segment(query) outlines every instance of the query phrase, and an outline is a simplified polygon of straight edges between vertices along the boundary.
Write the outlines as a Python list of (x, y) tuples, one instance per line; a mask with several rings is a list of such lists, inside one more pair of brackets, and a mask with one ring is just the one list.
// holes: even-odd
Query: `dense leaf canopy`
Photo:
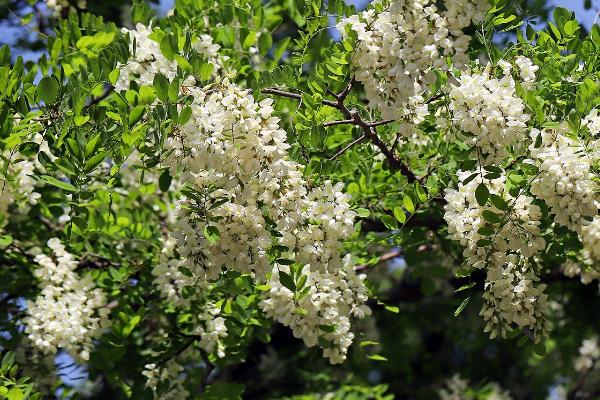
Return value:
[[(165, 399), (600, 399), (599, 297), (600, 261), (600, 27), (581, 27), (573, 12), (541, 1), (477, 0), (376, 0), (359, 10), (341, 0), (178, 0), (164, 16), (155, 2), (1, 1), (0, 19), (22, 27), (20, 40), (0, 50), (0, 398)], [(23, 61), (24, 48), (34, 52), (35, 61)]]

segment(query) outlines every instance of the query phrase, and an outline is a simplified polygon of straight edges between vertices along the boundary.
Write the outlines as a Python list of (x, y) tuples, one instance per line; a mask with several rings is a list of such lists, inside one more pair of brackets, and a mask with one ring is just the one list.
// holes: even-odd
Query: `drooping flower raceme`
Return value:
[(343, 261), (343, 267), (333, 272), (323, 272), (311, 270), (307, 265), (301, 273), (306, 277), (303, 286), (297, 289), (297, 294), (281, 283), (280, 272), (290, 274), (289, 267), (280, 265), (278, 269), (274, 269), (269, 283), (271, 287), (268, 298), (262, 302), (261, 306), (268, 316), (290, 327), (296, 337), (301, 338), (308, 347), (320, 344), (324, 349), (324, 356), (330, 359), (331, 363), (341, 363), (345, 358), (346, 350), (352, 342), (354, 335), (351, 331), (350, 316), (362, 318), (371, 312), (364, 304), (368, 298), (366, 289), (363, 283), (366, 275), (357, 275), (353, 268), (350, 256), (346, 256)]
[(54, 259), (44, 254), (36, 256), (35, 261), (41, 266), (33, 272), (40, 282), (41, 294), (33, 301), (27, 301), (27, 316), (24, 320), (25, 330), (29, 339), (38, 350), (45, 354), (55, 353), (59, 349), (63, 349), (70, 353), (75, 359), (82, 361), (88, 361), (93, 345), (93, 340), (99, 337), (110, 324), (108, 317), (110, 311), (106, 306), (106, 295), (102, 290), (96, 287), (91, 276), (87, 275), (81, 278), (75, 270), (79, 263), (68, 253), (58, 239), (54, 238), (47, 241), (48, 247), (54, 252)]
[(452, 117), (452, 124), (465, 134), (465, 142), (469, 145), (478, 147), (480, 162), (484, 164), (501, 164), (509, 154), (508, 150), (518, 142), (527, 139), (526, 130), (526, 123), (530, 117), (525, 113), (525, 103), (516, 95), (514, 78), (509, 74), (499, 79), (491, 75), (489, 66), (479, 73), (463, 73), (458, 80), (458, 85), (452, 85), (449, 95), (451, 100), (449, 106)]
[[(368, 312), (363, 277), (354, 275), (349, 258), (341, 259), (342, 241), (352, 233), (355, 214), (349, 207), (349, 197), (341, 191), (342, 186), (326, 182), (317, 187), (311, 187), (303, 176), (300, 164), (289, 159), (287, 152), (286, 132), (281, 129), (270, 99), (257, 102), (250, 92), (231, 82), (232, 74), (213, 67), (213, 84), (205, 88), (184, 85), (182, 92), (193, 97), (191, 119), (166, 139), (165, 146), (168, 156), (163, 162), (186, 189), (176, 205), (175, 216), (160, 263), (154, 269), (155, 282), (165, 298), (183, 307), (191, 301), (203, 303), (202, 288), (207, 289), (226, 269), (252, 275), (257, 283), (270, 282), (272, 287), (261, 304), (266, 313), (291, 328), (310, 345), (320, 344), (331, 362), (342, 362), (352, 339), (349, 320), (350, 316), (362, 317)], [(124, 82), (119, 87), (128, 87), (128, 80), (143, 76), (146, 83), (152, 82), (156, 73), (174, 77), (174, 66), (161, 60), (161, 55), (143, 58), (143, 71), (121, 73)], [(310, 295), (301, 300), (298, 293), (280, 296), (280, 274), (292, 267), (313, 283)], [(206, 350), (221, 349), (219, 339), (227, 333), (217, 314), (207, 311), (207, 315), (197, 317), (200, 334), (215, 339), (206, 341)], [(206, 45), (205, 56), (218, 67), (220, 60), (212, 52), (216, 47)], [(270, 263), (268, 253), (274, 245), (278, 246), (281, 262)], [(149, 29), (139, 26), (133, 37), (144, 36), (151, 42)], [(296, 310), (292, 319), (272, 309), (283, 307)], [(182, 296), (190, 288), (197, 288), (191, 295)], [(140, 37), (137, 51), (146, 40)], [(160, 61), (158, 66), (152, 66), (154, 59)], [(140, 54), (155, 52), (145, 49)], [(204, 304), (211, 310), (211, 302)], [(150, 49), (156, 44), (148, 43)]]
[(584, 372), (589, 370), (597, 366), (600, 359), (600, 348), (598, 344), (598, 337), (594, 336), (583, 341), (579, 349), (579, 355), (575, 362), (575, 370), (579, 372)]
[[(186, 399), (190, 394), (183, 384), (184, 380), (181, 374), (185, 368), (174, 359), (169, 359), (165, 365), (159, 366), (155, 364), (149, 364), (145, 365), (145, 370), (141, 373), (147, 378), (146, 387), (150, 388), (161, 400), (171, 400)], [(168, 387), (159, 389), (159, 384), (165, 384), (168, 383)], [(163, 390), (159, 393), (156, 392), (161, 389)]]
[(555, 130), (545, 129), (541, 131), (533, 128), (530, 134), (535, 143), (541, 134), (541, 144), (538, 148), (534, 142), (530, 147), (530, 154), (540, 170), (539, 176), (532, 182), (531, 189), (532, 194), (546, 203), (554, 215), (554, 219), (557, 224), (563, 225), (576, 232), (580, 232), (581, 228), (588, 223), (587, 219), (590, 219), (598, 213), (598, 203), (596, 199), (596, 192), (597, 188), (591, 166), (594, 161), (592, 156), (580, 141), (567, 136), (568, 128), (564, 125)]
[(482, 21), (490, 4), (483, 0), (444, 1), (445, 10), (439, 10), (432, 0), (392, 0), (383, 4), (383, 11), (378, 13), (373, 8), (343, 20), (338, 27), (344, 36), (348, 28), (356, 32), (358, 40), (352, 62), (356, 72), (355, 78), (364, 85), (367, 99), (371, 108), (379, 110), (385, 119), (406, 120), (417, 123), (422, 121), (427, 112), (423, 96), (428, 90), (428, 85), (435, 81), (434, 69), (447, 70), (451, 67), (445, 58), (450, 57), (454, 67), (461, 68), (467, 64), (468, 60), (466, 53), (471, 38), (462, 31), (474, 21)]
[[(160, 73), (165, 76), (168, 80), (172, 80), (177, 74), (177, 61), (169, 60), (161, 53), (159, 43), (151, 39), (152, 31), (150, 28), (142, 24), (137, 24), (135, 30), (129, 30), (123, 27), (123, 34), (130, 34), (130, 52), (133, 53), (129, 62), (125, 65), (121, 66), (118, 80), (115, 85), (115, 90), (119, 91), (128, 89), (130, 81), (135, 81), (140, 86), (151, 86), (156, 75)], [(220, 46), (213, 43), (211, 35), (203, 35), (192, 43), (193, 49), (210, 60), (214, 67), (218, 68), (220, 66), (214, 61)], [(192, 85), (196, 82), (192, 76), (183, 83), (188, 85)], [(133, 44), (135, 40), (135, 52)]]
[(35, 205), (41, 196), (39, 193), (35, 192), (35, 185), (34, 174), (35, 166), (34, 162), (21, 157), (19, 153), (13, 154), (6, 150), (0, 159), (0, 198), (0, 229), (7, 221), (8, 215), (7, 211), (9, 206), (15, 204), (22, 210), (26, 209), (31, 205)]
[[(547, 297), (543, 292), (546, 285), (535, 285), (539, 278), (526, 258), (534, 256), (545, 248), (545, 240), (541, 238), (539, 229), (541, 212), (537, 205), (532, 204), (533, 198), (520, 193), (516, 198), (505, 189), (505, 177), (489, 180), (478, 175), (466, 184), (473, 171), (458, 171), (460, 181), (458, 189), (447, 188), (444, 195), (447, 202), (444, 217), (448, 224), (448, 231), (452, 238), (464, 246), (464, 254), (467, 264), (475, 268), (486, 268), (487, 272), (484, 297), (485, 302), (481, 312), (486, 322), (485, 331), (489, 331), (491, 336), (504, 335), (515, 325), (521, 328), (527, 327), (533, 330), (537, 340), (549, 330), (545, 315)], [(498, 196), (499, 200), (480, 206), (476, 198), (476, 189), (481, 184), (485, 185), (491, 196)], [(496, 224), (486, 223), (486, 213), (492, 214), (501, 220)]]
[[(363, 316), (367, 311), (361, 306), (366, 299), (362, 280), (347, 274), (353, 268), (344, 265), (340, 256), (341, 242), (353, 232), (354, 212), (349, 209), (348, 196), (341, 192), (341, 186), (325, 182), (322, 187), (309, 188), (300, 171), (300, 166), (287, 158), (286, 136), (273, 115), (271, 99), (257, 103), (248, 92), (224, 79), (218, 88), (205, 98), (200, 93), (194, 96), (198, 103), (192, 107), (192, 120), (166, 142), (172, 153), (165, 162), (174, 171), (184, 168), (181, 177), (193, 192), (179, 200), (172, 236), (177, 242), (177, 250), (184, 259), (183, 266), (201, 279), (215, 280), (224, 269), (233, 269), (243, 273), (252, 273), (257, 282), (264, 282), (270, 273), (272, 288), (262, 306), (268, 315), (293, 328), (296, 334), (303, 337), (308, 345), (321, 345), (332, 362), (341, 362), (352, 339), (349, 329), (349, 316)], [(300, 310), (301, 301), (283, 290), (278, 278), (283, 265), (269, 263), (267, 253), (275, 242), (284, 248), (281, 256), (301, 266), (303, 273), (315, 282), (310, 299), (325, 297), (330, 301), (321, 303), (321, 308), (309, 307), (306, 312), (280, 314), (282, 308)], [(336, 322), (337, 340), (312, 340), (332, 334), (319, 328), (328, 319)], [(218, 239), (211, 239), (211, 232), (218, 233)], [(325, 274), (327, 284), (321, 282), (321, 274)], [(283, 233), (274, 237), (273, 230)]]

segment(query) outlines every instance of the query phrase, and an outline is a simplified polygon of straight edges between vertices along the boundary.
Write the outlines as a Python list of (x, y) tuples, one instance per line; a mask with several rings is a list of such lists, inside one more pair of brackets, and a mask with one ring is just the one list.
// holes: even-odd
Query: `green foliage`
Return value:
[[(486, 180), (507, 176), (506, 192), (527, 191), (538, 169), (513, 153), (501, 165), (478, 168), (478, 152), (458, 140), (449, 140), (432, 112), (419, 127), (418, 135), (428, 138), (426, 145), (400, 137), (401, 121), (383, 121), (379, 112), (367, 108), (364, 89), (354, 81), (353, 59), (358, 37), (353, 31), (337, 43), (329, 36), (330, 16), (337, 21), (357, 11), (342, 0), (225, 0), (177, 0), (174, 15), (161, 19), (145, 1), (134, 0), (130, 20), (150, 26), (161, 53), (178, 68), (174, 77), (158, 73), (147, 85), (133, 81), (127, 90), (114, 91), (122, 67), (137, 50), (115, 23), (75, 8), (52, 20), (53, 33), (43, 36), (46, 53), (35, 63), (12, 57), (9, 46), (0, 47), (0, 183), (9, 185), (17, 179), (9, 168), (25, 160), (35, 163), (34, 185), (41, 198), (33, 205), (19, 198), (0, 214), (0, 301), (1, 349), (5, 349), (0, 374), (0, 397), (11, 400), (43, 398), (24, 362), (15, 363), (13, 350), (30, 348), (22, 328), (23, 300), (38, 296), (34, 258), (50, 237), (60, 237), (79, 261), (77, 272), (86, 273), (109, 295), (111, 326), (98, 341), (88, 364), (90, 392), (77, 388), (79, 398), (153, 398), (142, 372), (148, 363), (164, 364), (191, 349), (193, 362), (185, 365), (185, 387), (202, 399), (278, 398), (283, 400), (431, 398), (456, 369), (471, 378), (481, 390), (472, 389), (473, 398), (486, 398), (487, 382), (494, 379), (513, 391), (515, 398), (542, 398), (559, 379), (578, 382), (571, 364), (581, 341), (599, 329), (588, 313), (599, 306), (595, 291), (557, 277), (559, 266), (582, 250), (577, 234), (551, 224), (547, 207), (541, 204), (544, 222), (540, 229), (548, 245), (535, 264), (545, 279), (554, 284), (549, 293), (565, 300), (551, 313), (557, 329), (551, 338), (534, 344), (528, 332), (514, 329), (506, 341), (486, 339), (478, 314), (485, 278), (480, 271), (467, 271), (461, 246), (451, 241), (444, 218), (444, 189), (456, 186), (456, 170), (475, 171), (460, 183), (465, 185), (482, 175)], [(228, 200), (176, 185), (179, 172), (161, 164), (169, 156), (163, 144), (195, 116), (186, 89), (191, 78), (201, 87), (212, 88), (214, 67), (192, 48), (191, 41), (200, 34), (208, 34), (219, 44), (232, 80), (251, 90), (256, 99), (274, 96), (276, 113), (288, 135), (290, 157), (302, 164), (304, 177), (316, 187), (326, 180), (344, 183), (357, 215), (357, 231), (343, 249), (353, 255), (359, 270), (368, 272), (374, 318), (357, 329), (356, 342), (344, 366), (326, 366), (314, 348), (306, 348), (266, 317), (259, 304), (269, 285), (255, 285), (251, 275), (224, 270), (210, 289), (189, 285), (182, 292), (186, 300), (202, 292), (220, 311), (228, 332), (225, 358), (197, 349), (198, 334), (193, 320), (206, 304), (194, 303), (182, 310), (165, 300), (153, 283), (152, 267), (160, 262), (162, 243), (173, 203), (183, 194), (191, 201), (190, 209), (207, 223), (201, 234), (216, 246), (224, 233), (205, 215)], [(586, 32), (570, 10), (555, 8), (547, 29), (537, 30), (519, 2), (497, 0), (482, 25), (474, 28), (471, 55), (489, 58), (492, 63), (524, 53), (539, 66), (538, 85), (529, 89), (516, 85), (536, 128), (556, 129), (558, 121), (567, 121), (575, 132), (581, 131), (580, 120), (600, 104), (600, 26)], [(487, 248), (514, 206), (481, 182), (474, 191), (477, 203), (485, 209), (477, 247)], [(302, 267), (284, 256), (287, 249), (273, 242), (267, 258), (288, 269), (279, 271), (279, 283), (292, 292), (296, 305), (310, 293), (309, 280)], [(434, 75), (427, 107), (445, 114), (450, 72), (439, 70)], [(417, 178), (412, 180), (365, 135), (364, 126), (342, 122), (358, 117), (362, 123), (386, 122), (369, 128)], [(514, 32), (515, 42), (499, 47), (493, 41), (499, 32)], [(319, 325), (319, 337), (336, 329), (335, 325)], [(186, 277), (201, 280), (183, 265), (177, 270)], [(59, 377), (49, 386), (70, 392)], [(372, 372), (387, 384), (370, 384)], [(283, 234), (266, 220), (275, 237)], [(289, 96), (277, 97), (272, 90), (285, 91)], [(298, 305), (294, 311), (302, 315), (308, 312)], [(390, 259), (389, 270), (379, 263)]]

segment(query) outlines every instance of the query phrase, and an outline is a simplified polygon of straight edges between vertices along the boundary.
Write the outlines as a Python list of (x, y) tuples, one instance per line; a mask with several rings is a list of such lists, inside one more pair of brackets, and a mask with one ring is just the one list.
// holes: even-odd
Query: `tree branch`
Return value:
[(344, 153), (349, 149), (355, 145), (367, 138), (364, 134), (347, 145), (339, 151), (333, 156), (329, 159), (332, 161), (336, 159)]
[[(344, 121), (334, 121), (335, 125), (343, 123), (348, 123), (360, 127), (363, 131), (364, 137), (377, 147), (384, 154), (388, 161), (391, 169), (398, 170), (408, 179), (410, 184), (418, 180), (417, 176), (413, 173), (411, 169), (396, 156), (378, 136), (375, 127), (384, 123), (388, 123), (391, 121), (369, 122), (362, 119), (359, 113), (356, 109), (349, 109), (344, 103), (345, 99), (351, 91), (354, 81), (352, 79), (340, 94), (336, 94), (329, 90), (326, 91), (336, 98), (336, 101), (326, 100), (322, 100), (322, 104), (336, 109), (341, 112), (345, 119)], [(262, 94), (270, 94), (293, 99), (302, 100), (302, 95), (275, 88), (267, 88), (262, 90)]]

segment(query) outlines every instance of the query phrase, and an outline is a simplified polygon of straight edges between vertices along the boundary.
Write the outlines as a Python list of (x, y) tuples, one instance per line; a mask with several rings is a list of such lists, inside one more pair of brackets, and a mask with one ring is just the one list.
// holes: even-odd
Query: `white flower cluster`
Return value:
[[(285, 131), (280, 128), (278, 118), (274, 117), (271, 98), (257, 103), (250, 92), (231, 82), (227, 74), (222, 72), (213, 76), (215, 82), (208, 90), (186, 86), (182, 90), (193, 96), (192, 118), (166, 139), (165, 147), (169, 155), (164, 163), (186, 188), (185, 195), (177, 202), (174, 222), (161, 263), (156, 267), (154, 275), (164, 297), (178, 304), (184, 304), (181, 294), (186, 287), (193, 286), (200, 290), (227, 269), (252, 274), (257, 282), (266, 282), (268, 275), (278, 277), (280, 264), (271, 265), (267, 253), (277, 244), (284, 258), (301, 266), (318, 290), (311, 295), (311, 301), (322, 306), (298, 317), (308, 326), (312, 327), (313, 332), (294, 330), (309, 337), (307, 343), (316, 344), (312, 337), (324, 336), (330, 333), (319, 329), (319, 321), (328, 321), (342, 335), (339, 339), (321, 343), (332, 362), (342, 361), (352, 338), (349, 328), (349, 315), (362, 316), (367, 312), (363, 304), (366, 299), (366, 291), (361, 278), (352, 275), (349, 259), (341, 260), (342, 242), (352, 233), (355, 214), (348, 204), (349, 197), (342, 192), (342, 185), (326, 182), (320, 187), (311, 187), (302, 175), (301, 166), (288, 158)], [(144, 82), (152, 82), (155, 73), (172, 74), (168, 69), (175, 66), (162, 61), (155, 67), (152, 60), (160, 60), (155, 50), (145, 50), (154, 56), (143, 59), (143, 71), (122, 74), (122, 87), (128, 87), (128, 80), (144, 75)], [(207, 319), (204, 335), (216, 333), (214, 343), (224, 332), (224, 326), (215, 319)], [(294, 306), (295, 299), (277, 297), (264, 303), (264, 307), (280, 308)], [(139, 26), (134, 36), (149, 36), (150, 30)], [(272, 317), (287, 325), (292, 323), (278, 313)], [(208, 59), (217, 64), (221, 61), (215, 56), (217, 47), (209, 47), (215, 53)], [(139, 37), (138, 52), (141, 43), (148, 42)]]
[(106, 306), (106, 295), (101, 289), (97, 288), (89, 275), (81, 278), (75, 271), (79, 263), (65, 249), (58, 239), (52, 237), (47, 244), (54, 254), (55, 260), (44, 254), (37, 255), (35, 261), (41, 266), (33, 273), (40, 281), (41, 292), (34, 302), (27, 301), (28, 316), (24, 318), (25, 330), (34, 346), (44, 354), (53, 354), (60, 348), (66, 350), (76, 359), (80, 361), (87, 361), (93, 346), (93, 340), (99, 337), (110, 324), (108, 317), (110, 311)]
[(68, 0), (46, 0), (46, 5), (49, 10), (51, 10), (54, 15), (55, 16), (59, 16), (61, 15), (63, 10), (69, 8), (69, 4)]
[(489, 64), (481, 73), (463, 73), (458, 80), (458, 85), (452, 85), (449, 95), (451, 100), (449, 106), (452, 117), (452, 124), (458, 128), (466, 135), (466, 144), (473, 146), (477, 146), (480, 153), (481, 163), (488, 164), (501, 164), (509, 154), (507, 150), (517, 143), (527, 138), (525, 131), (529, 117), (525, 112), (525, 104), (515, 93), (515, 82), (511, 75), (507, 74), (499, 79), (491, 75)]
[(35, 167), (35, 163), (20, 156), (20, 154), (12, 155), (7, 150), (0, 158), (0, 198), (0, 229), (5, 222), (8, 215), (8, 209), (10, 205), (17, 204), (21, 211), (25, 211), (30, 205), (35, 205), (41, 196), (39, 193), (35, 192), (35, 181), (34, 177)]
[(575, 362), (575, 370), (579, 372), (584, 372), (589, 370), (597, 366), (600, 359), (600, 348), (598, 344), (598, 338), (594, 336), (590, 338), (583, 341), (579, 349), (579, 355)]
[[(504, 176), (491, 180), (478, 176), (466, 184), (462, 183), (473, 173), (469, 171), (458, 171), (459, 182), (458, 189), (447, 188), (445, 192), (446, 205), (444, 217), (448, 224), (448, 231), (451, 237), (465, 247), (463, 254), (467, 260), (467, 264), (475, 268), (487, 268), (484, 298), (486, 301), (480, 313), (486, 321), (486, 330), (493, 338), (499, 334), (503, 336), (514, 326), (531, 328), (536, 334), (545, 335), (549, 329), (545, 313), (547, 296), (543, 293), (545, 285), (534, 285), (539, 279), (525, 260), (545, 249), (545, 240), (541, 238), (539, 229), (541, 212), (537, 205), (532, 204), (533, 199), (521, 193), (516, 199), (506, 190)], [(504, 211), (489, 203), (481, 207), (477, 201), (475, 193), (477, 188), (482, 182), (488, 188), (489, 194), (499, 196), (508, 206), (508, 210)], [(486, 212), (493, 213), (500, 218), (499, 226), (487, 224), (484, 216)], [(492, 228), (490, 232), (485, 232), (486, 224)]]
[(586, 256), (587, 253), (585, 249), (582, 252), (583, 258), (583, 262), (578, 262), (569, 258), (562, 266), (562, 270), (565, 276), (572, 278), (578, 276), (580, 277), (580, 281), (584, 284), (588, 284), (595, 280), (600, 280), (600, 271), (593, 269), (593, 264), (591, 260)]
[(598, 109), (594, 108), (588, 115), (582, 119), (582, 126), (586, 127), (592, 135), (596, 135), (600, 134), (600, 116), (598, 113)]
[[(518, 76), (520, 85), (525, 89), (530, 90), (534, 87), (536, 79), (536, 73), (539, 67), (532, 62), (529, 58), (522, 56), (518, 56), (514, 58), (514, 63), (518, 68)], [(499, 60), (498, 65), (502, 70), (505, 75), (510, 75), (513, 65), (505, 60)]]
[(161, 296), (178, 307), (188, 308), (192, 303), (203, 306), (195, 309), (201, 309), (200, 313), (194, 316), (195, 322), (195, 330), (193, 334), (202, 337), (198, 346), (209, 353), (215, 353), (219, 357), (225, 357), (225, 349), (222, 339), (227, 336), (227, 329), (225, 325), (225, 320), (220, 314), (220, 308), (216, 307), (214, 303), (206, 298), (210, 290), (210, 284), (204, 279), (193, 275), (192, 270), (185, 266), (185, 259), (176, 256), (176, 247), (177, 242), (172, 236), (164, 240), (159, 263), (153, 268), (154, 284), (161, 290)]
[(424, 103), (423, 95), (428, 91), (428, 85), (435, 82), (434, 69), (448, 70), (447, 56), (452, 58), (452, 65), (457, 68), (463, 67), (468, 61), (467, 51), (471, 38), (462, 31), (474, 21), (482, 21), (489, 7), (489, 2), (484, 0), (448, 0), (444, 2), (445, 10), (439, 10), (434, 0), (392, 0), (383, 4), (384, 10), (378, 13), (373, 8), (343, 20), (337, 26), (344, 36), (348, 28), (357, 33), (358, 41), (352, 62), (356, 72), (355, 78), (363, 84), (371, 108), (381, 110), (384, 119), (408, 120), (417, 123), (421, 121), (427, 113), (427, 107)]
[(352, 343), (354, 336), (351, 330), (350, 316), (361, 318), (370, 314), (370, 310), (364, 303), (368, 298), (366, 289), (363, 282), (366, 276), (356, 274), (350, 256), (346, 256), (343, 261), (343, 267), (332, 272), (322, 272), (311, 270), (307, 264), (301, 272), (302, 276), (306, 276), (303, 287), (297, 289), (298, 295), (280, 283), (280, 271), (290, 274), (290, 268), (286, 266), (279, 266), (279, 270), (274, 269), (269, 283), (271, 287), (268, 298), (262, 301), (261, 306), (268, 316), (290, 327), (293, 331), (295, 337), (302, 338), (305, 344), (310, 347), (320, 344), (324, 348), (324, 356), (330, 359), (331, 363), (340, 363), (344, 361), (347, 349)]
[[(591, 167), (594, 161), (584, 145), (566, 135), (567, 126), (562, 126), (555, 130), (547, 129), (542, 130), (532, 129), (530, 134), (534, 142), (530, 147), (530, 154), (534, 161), (539, 166), (540, 174), (532, 183), (530, 190), (532, 194), (546, 203), (554, 215), (554, 219), (557, 224), (563, 225), (576, 232), (580, 232), (582, 227), (594, 216), (598, 214), (598, 203), (596, 199), (597, 186)], [(535, 142), (539, 135), (541, 135), (541, 147), (535, 148)]]
[[(154, 393), (156, 399), (165, 400), (174, 400), (187, 399), (190, 394), (183, 384), (185, 380), (182, 374), (184, 368), (178, 362), (173, 359), (169, 359), (164, 365), (150, 364), (145, 365), (145, 370), (141, 373), (147, 378), (146, 387), (150, 388)], [(169, 382), (169, 386), (165, 388), (159, 388), (159, 384), (163, 382)]]
[[(486, 267), (490, 261), (488, 256), (490, 252), (501, 264), (503, 260), (501, 255), (509, 252), (518, 253), (526, 257), (534, 255), (545, 248), (545, 240), (541, 238), (539, 229), (541, 214), (540, 208), (532, 203), (533, 199), (521, 193), (516, 199), (511, 195), (505, 187), (505, 177), (489, 180), (479, 175), (466, 184), (461, 183), (472, 175), (473, 171), (458, 171), (459, 184), (457, 189), (447, 188), (445, 192), (446, 207), (444, 217), (448, 224), (448, 230), (451, 237), (465, 247), (463, 254), (468, 260), (468, 264), (476, 268)], [(484, 184), (491, 195), (500, 196), (510, 208), (506, 212), (497, 208), (489, 201), (483, 207), (478, 204), (475, 194), (477, 188), (480, 184)], [(479, 229), (485, 226), (484, 211), (492, 212), (497, 215), (505, 216), (506, 222), (498, 229), (494, 229), (495, 233), (488, 235), (481, 234)], [(479, 240), (491, 240), (491, 244), (484, 246), (478, 246)]]
[(441, 400), (475, 400), (480, 398), (484, 398), (487, 400), (513, 400), (509, 392), (504, 390), (495, 382), (488, 383), (482, 390), (482, 394), (486, 397), (480, 397), (469, 385), (469, 381), (460, 377), (460, 375), (456, 374), (446, 381), (444, 388), (438, 390), (438, 395)]
[[(135, 30), (122, 29), (123, 34), (129, 34), (130, 38), (130, 52), (133, 54), (131, 60), (125, 65), (121, 66), (119, 77), (115, 85), (115, 91), (128, 90), (130, 81), (135, 80), (139, 86), (147, 85), (152, 86), (155, 75), (160, 74), (164, 75), (170, 82), (177, 74), (177, 60), (170, 61), (161, 53), (159, 43), (151, 39), (152, 30), (150, 28), (138, 23)], [(218, 44), (213, 44), (211, 35), (202, 35), (200, 38), (192, 43), (193, 49), (208, 58), (215, 67), (219, 67), (214, 60), (220, 47)], [(196, 82), (192, 76), (183, 83), (188, 85), (192, 85)], [(135, 52), (133, 44), (135, 40)]]
[(548, 304), (548, 296), (544, 292), (547, 285), (543, 284), (535, 284), (540, 280), (525, 258), (515, 254), (511, 254), (504, 257), (503, 264), (490, 264), (487, 273), (483, 298), (485, 302), (480, 313), (486, 322), (485, 332), (490, 332), (490, 338), (500, 335), (505, 338), (515, 325), (519, 329), (528, 328), (533, 332), (536, 342), (549, 334), (550, 326), (547, 318)]

